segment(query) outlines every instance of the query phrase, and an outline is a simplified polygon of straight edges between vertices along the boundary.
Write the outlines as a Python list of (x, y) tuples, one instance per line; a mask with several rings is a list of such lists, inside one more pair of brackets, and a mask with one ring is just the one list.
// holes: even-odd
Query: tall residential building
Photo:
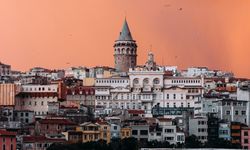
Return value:
[(16, 89), (16, 85), (14, 84), (0, 84), (0, 106), (8, 106), (15, 105), (15, 99)]
[(11, 73), (11, 66), (3, 63), (1, 61), (0, 64), (0, 76), (9, 76)]
[(115, 41), (114, 47), (115, 51), (114, 50), (115, 67), (116, 71), (121, 72), (128, 72), (129, 68), (133, 68), (136, 66), (137, 62), (137, 45), (135, 40), (133, 40), (131, 33), (129, 29), (127, 21), (125, 19), (122, 30), (120, 33), (118, 40)]

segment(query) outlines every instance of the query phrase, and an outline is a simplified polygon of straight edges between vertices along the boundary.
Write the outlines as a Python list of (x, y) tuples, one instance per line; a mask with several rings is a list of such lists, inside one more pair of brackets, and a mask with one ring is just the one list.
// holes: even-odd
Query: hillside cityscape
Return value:
[[(233, 76), (233, 72), (221, 70), (215, 70), (202, 66), (191, 66), (182, 71), (176, 66), (164, 66), (155, 61), (153, 49), (148, 50), (148, 54), (137, 53), (137, 41), (133, 37), (126, 18), (118, 37), (110, 46), (114, 48), (114, 67), (98, 65), (94, 67), (76, 66), (63, 69), (49, 69), (41, 67), (35, 67), (25, 72), (12, 70), (10, 63), (0, 62), (0, 150), (53, 150), (97, 149), (114, 150), (119, 149), (126, 150), (166, 148), (221, 148), (250, 149), (250, 79)], [(147, 61), (143, 64), (137, 64), (137, 57), (147, 54)]]

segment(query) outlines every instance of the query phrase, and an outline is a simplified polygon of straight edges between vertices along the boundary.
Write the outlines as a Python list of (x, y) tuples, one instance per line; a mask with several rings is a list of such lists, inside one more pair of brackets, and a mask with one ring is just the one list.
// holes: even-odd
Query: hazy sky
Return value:
[(121, 30), (125, 15), (126, 15), (133, 37), (137, 41), (138, 47), (138, 60), (139, 64), (144, 64), (151, 45), (158, 64), (172, 65), (176, 65), (181, 69), (191, 66), (207, 66), (212, 69), (221, 69), (234, 72), (237, 76), (246, 77), (250, 77), (250, 0), (0, 0), (0, 61), (12, 65), (12, 68), (18, 70), (27, 70), (32, 67), (37, 66), (52, 68), (63, 68), (71, 66), (89, 66), (104, 65), (113, 66), (113, 45)]

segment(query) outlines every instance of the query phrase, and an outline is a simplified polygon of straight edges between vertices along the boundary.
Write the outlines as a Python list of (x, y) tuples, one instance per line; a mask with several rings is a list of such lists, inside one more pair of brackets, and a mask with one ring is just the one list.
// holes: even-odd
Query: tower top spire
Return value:
[(133, 39), (128, 25), (126, 17), (125, 18), (124, 23), (122, 28), (122, 32), (121, 30), (118, 40), (121, 41), (133, 41)]

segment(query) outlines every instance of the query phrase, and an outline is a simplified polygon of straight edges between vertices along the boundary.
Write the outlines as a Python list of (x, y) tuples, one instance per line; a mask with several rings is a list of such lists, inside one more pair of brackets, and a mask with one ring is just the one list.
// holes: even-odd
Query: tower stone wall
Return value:
[(114, 63), (116, 71), (121, 72), (128, 72), (129, 68), (134, 68), (137, 64), (137, 45), (135, 40), (133, 40), (132, 36), (129, 29), (126, 19), (125, 20), (122, 30), (118, 39), (118, 40), (115, 41), (114, 48), (114, 58), (115, 62)]

